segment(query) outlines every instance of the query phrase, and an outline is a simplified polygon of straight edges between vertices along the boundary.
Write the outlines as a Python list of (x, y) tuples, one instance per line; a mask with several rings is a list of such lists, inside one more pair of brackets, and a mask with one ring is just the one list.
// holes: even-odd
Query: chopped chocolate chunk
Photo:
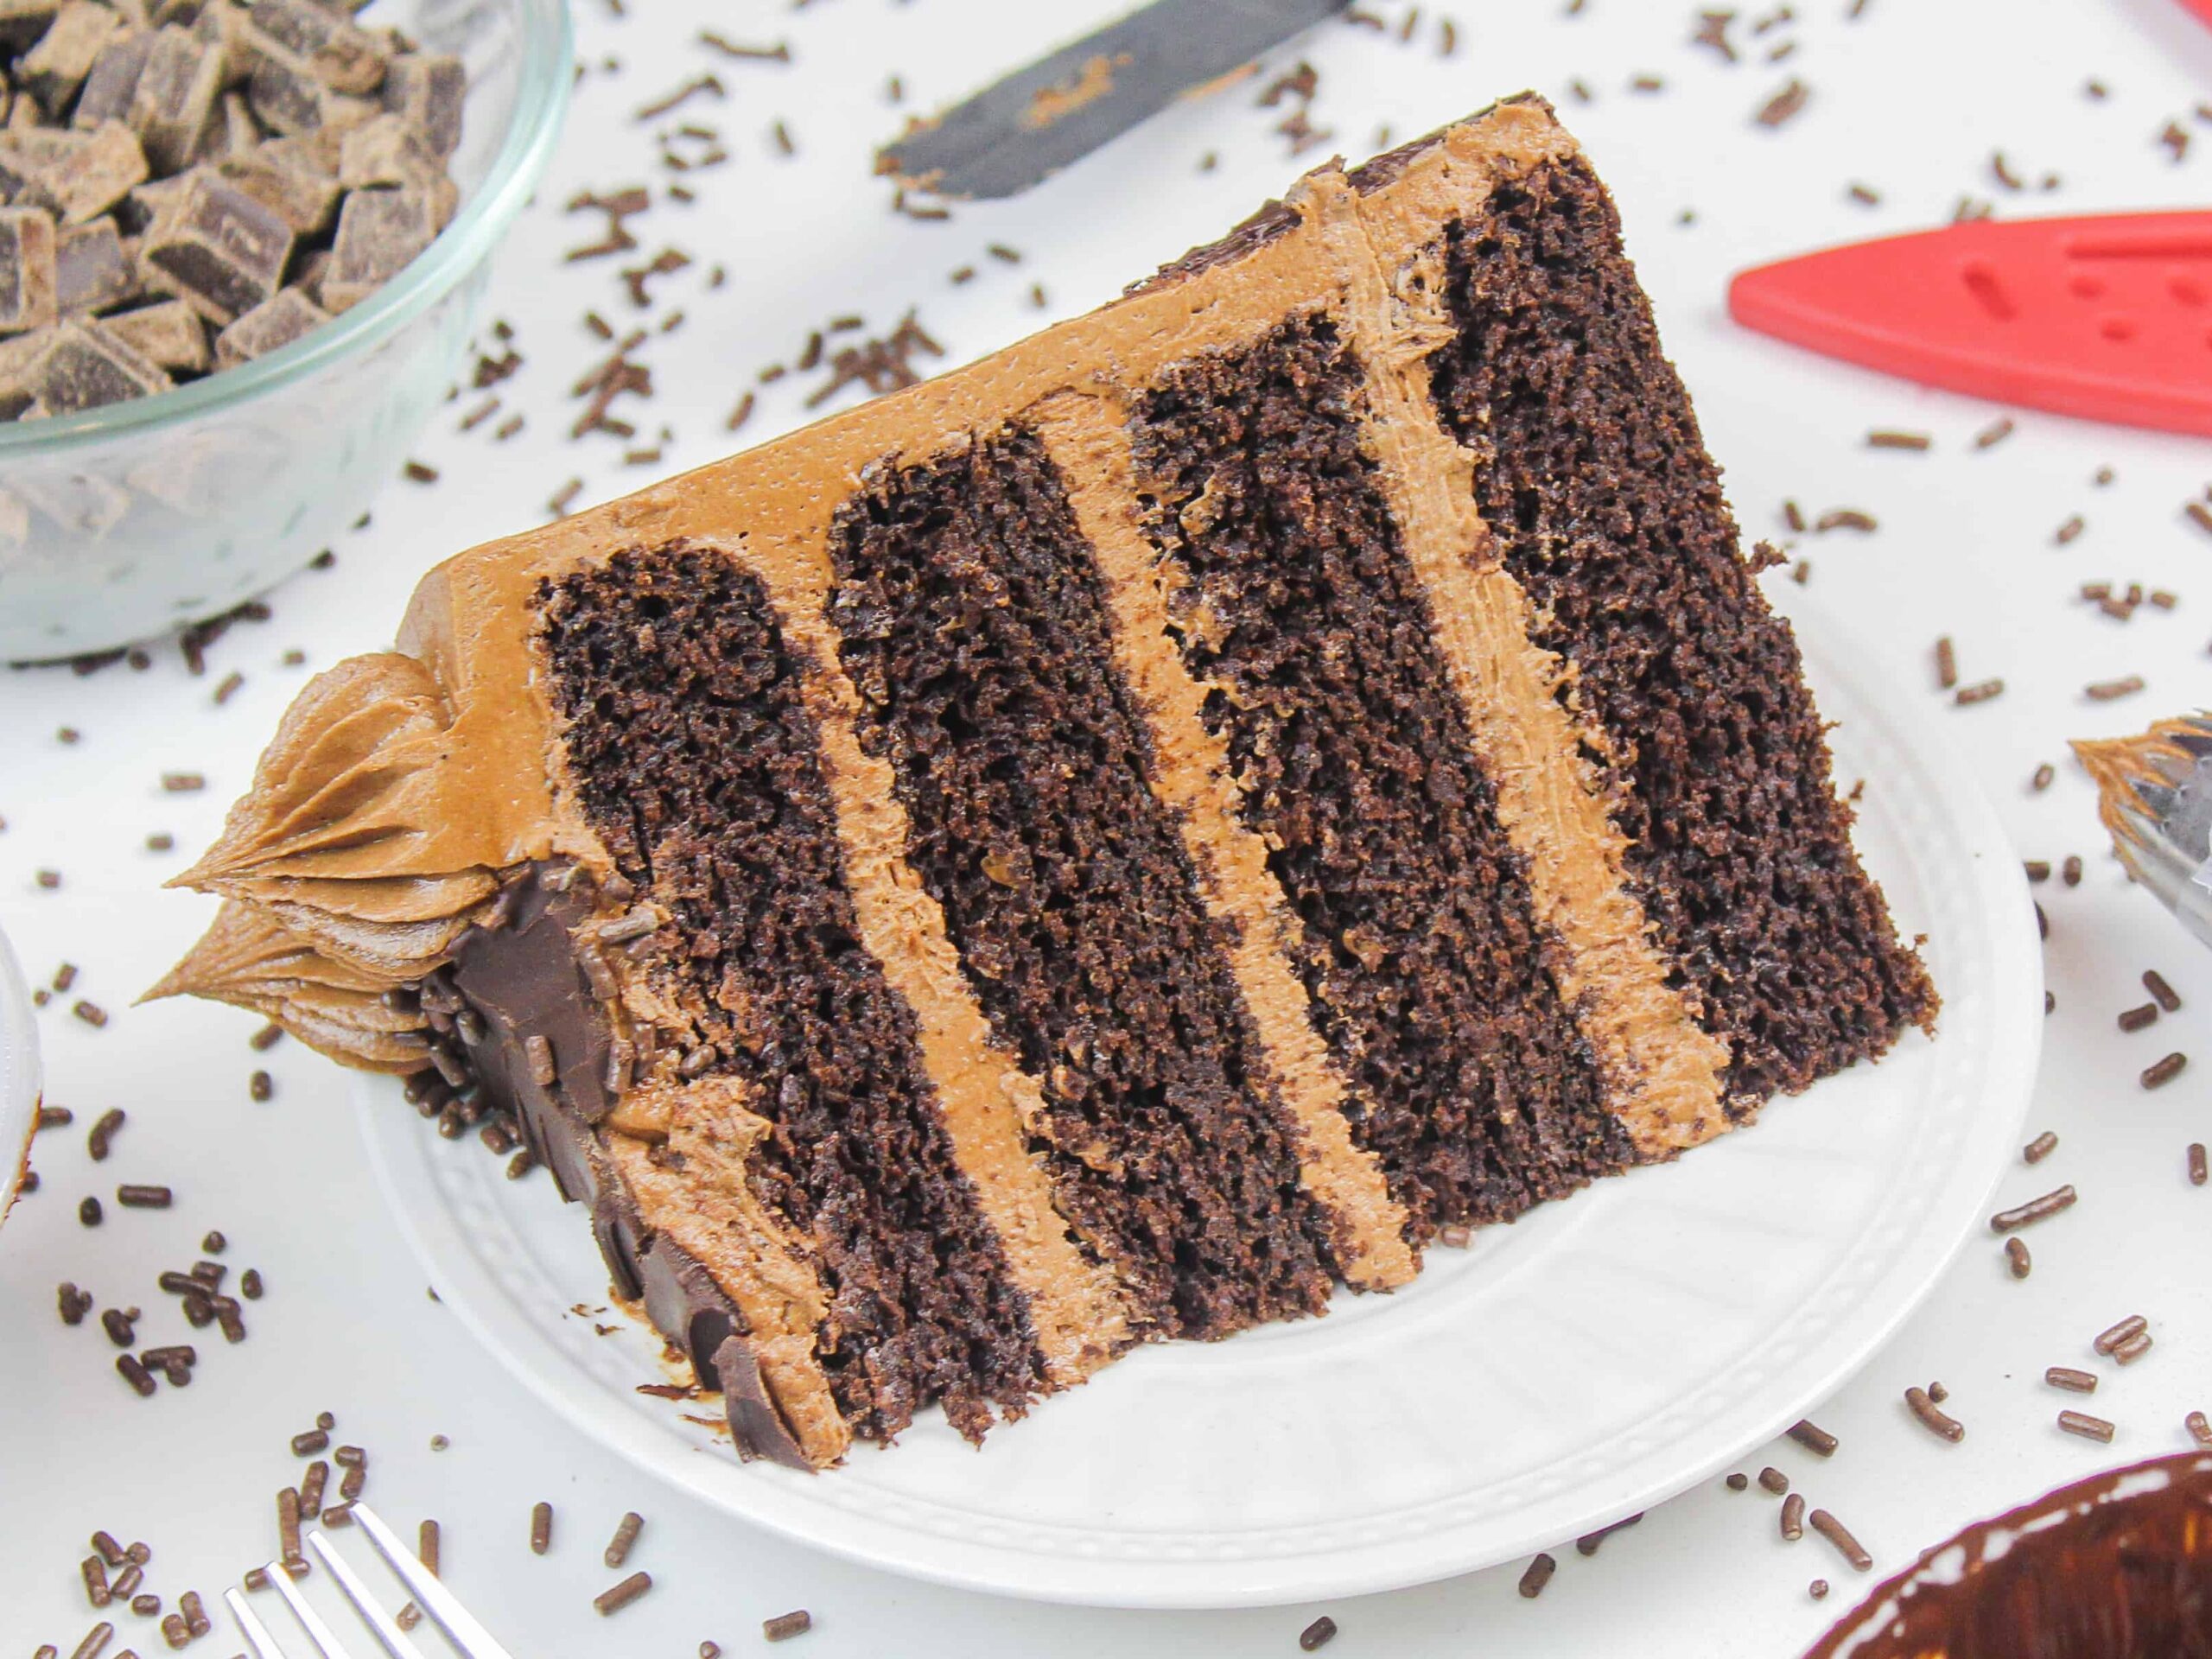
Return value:
[(41, 207), (0, 207), (0, 337), (49, 327), (58, 315), (57, 232), (54, 219)]
[(276, 294), (293, 244), (292, 232), (269, 207), (209, 174), (195, 173), (148, 237), (142, 258), (161, 271), (194, 308), (219, 325), (226, 325)]
[(213, 341), (216, 367), (229, 368), (264, 355), (301, 338), (329, 320), (329, 315), (296, 288), (286, 288), (244, 314), (221, 331)]
[(320, 288), (323, 308), (334, 314), (350, 308), (388, 282), (431, 244), (436, 231), (435, 206), (427, 194), (419, 190), (378, 188), (352, 192), (342, 205), (331, 266)]
[(59, 236), (56, 252), (56, 289), (58, 309), (62, 315), (105, 311), (128, 302), (139, 291), (136, 262), (111, 219), (65, 228)]
[(198, 38), (193, 30), (171, 23), (156, 30), (133, 87), (126, 119), (153, 168), (165, 175), (180, 172), (191, 163), (200, 137), (207, 128), (226, 76), (227, 60), (222, 45)]
[(213, 360), (207, 325), (199, 312), (182, 300), (168, 300), (100, 319), (97, 326), (103, 334), (144, 360), (172, 374), (189, 374), (207, 371)]

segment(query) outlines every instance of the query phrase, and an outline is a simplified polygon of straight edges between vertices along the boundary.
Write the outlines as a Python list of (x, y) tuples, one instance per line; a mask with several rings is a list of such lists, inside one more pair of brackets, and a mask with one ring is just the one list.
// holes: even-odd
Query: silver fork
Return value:
[[(493, 1639), (368, 1505), (355, 1502), (351, 1516), (432, 1622), (445, 1633), (463, 1659), (513, 1659), (508, 1650)], [(421, 1649), (383, 1609), (354, 1568), (329, 1540), (326, 1530), (319, 1529), (306, 1535), (303, 1544), (324, 1564), (346, 1598), (391, 1659), (425, 1659)], [(321, 1659), (353, 1659), (355, 1649), (347, 1648), (302, 1594), (282, 1560), (270, 1562), (264, 1571)], [(290, 1659), (289, 1651), (278, 1643), (239, 1587), (225, 1591), (225, 1599), (257, 1659)]]

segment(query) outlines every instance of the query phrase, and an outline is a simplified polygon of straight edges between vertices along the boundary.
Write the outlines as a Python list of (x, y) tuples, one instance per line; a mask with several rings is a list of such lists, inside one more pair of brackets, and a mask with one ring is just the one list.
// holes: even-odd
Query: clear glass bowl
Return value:
[(572, 35), (564, 0), (377, 0), (361, 21), (400, 27), (429, 49), (460, 55), (468, 73), (463, 135), (451, 167), (462, 201), (452, 222), (426, 251), (384, 289), (297, 342), (239, 367), (140, 400), (41, 422), (0, 424), (0, 660), (48, 659), (114, 647), (229, 608), (312, 560), (400, 468), (409, 447), (458, 373), (479, 313), (491, 253), (537, 184), (553, 149), (571, 81)]

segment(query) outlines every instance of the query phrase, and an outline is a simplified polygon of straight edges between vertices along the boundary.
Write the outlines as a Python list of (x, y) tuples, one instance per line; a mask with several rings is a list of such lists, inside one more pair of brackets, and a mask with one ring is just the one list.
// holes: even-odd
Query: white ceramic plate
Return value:
[(1771, 1104), (1758, 1124), (1667, 1166), (1637, 1170), (1479, 1236), (1469, 1250), (1433, 1249), (1418, 1281), (1391, 1297), (1340, 1295), (1326, 1319), (1257, 1330), (1220, 1344), (1141, 1350), (971, 1450), (934, 1414), (887, 1452), (860, 1446), (843, 1469), (817, 1477), (737, 1460), (697, 1407), (637, 1394), (660, 1374), (658, 1338), (640, 1325), (602, 1338), (571, 1306), (607, 1302), (607, 1280), (582, 1212), (563, 1208), (543, 1178), (512, 1185), (480, 1147), (441, 1142), (385, 1080), (365, 1079), (356, 1096), (378, 1178), (440, 1294), (525, 1383), (592, 1437), (738, 1517), (877, 1567), (970, 1588), (1088, 1604), (1183, 1607), (1279, 1603), (1396, 1588), (1522, 1557), (1654, 1504), (1719, 1471), (1816, 1407), (1892, 1334), (1985, 1215), (1996, 1178), (2018, 1142), (2042, 1026), (2040, 950), (2018, 863), (1964, 767), (1946, 764), (1916, 736), (1927, 719), (1854, 675), (1855, 656), (1803, 615), (1797, 623), (1844, 786), (1866, 779), (1857, 840), (1907, 937), (1919, 932), (1945, 1004), (1939, 1040), (1910, 1035), (1891, 1057)]

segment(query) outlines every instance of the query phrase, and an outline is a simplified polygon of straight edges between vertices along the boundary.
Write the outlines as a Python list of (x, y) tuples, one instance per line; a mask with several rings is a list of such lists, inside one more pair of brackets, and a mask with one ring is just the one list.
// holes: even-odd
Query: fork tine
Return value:
[(282, 1561), (273, 1561), (265, 1568), (270, 1579), (308, 1635), (318, 1653), (328, 1659), (353, 1659), (353, 1656), (297, 1589), (289, 1572)]
[(351, 1511), (372, 1543), (428, 1614), (467, 1659), (514, 1659), (465, 1609), (435, 1576), (428, 1572), (374, 1510), (356, 1501)]
[(328, 1568), (346, 1596), (372, 1630), (392, 1659), (423, 1659), (420, 1650), (377, 1602), (354, 1570), (328, 1540), (325, 1533), (319, 1530), (308, 1535), (305, 1542)]
[(288, 1659), (284, 1653), (238, 1588), (234, 1587), (225, 1590), (224, 1598), (257, 1659)]

